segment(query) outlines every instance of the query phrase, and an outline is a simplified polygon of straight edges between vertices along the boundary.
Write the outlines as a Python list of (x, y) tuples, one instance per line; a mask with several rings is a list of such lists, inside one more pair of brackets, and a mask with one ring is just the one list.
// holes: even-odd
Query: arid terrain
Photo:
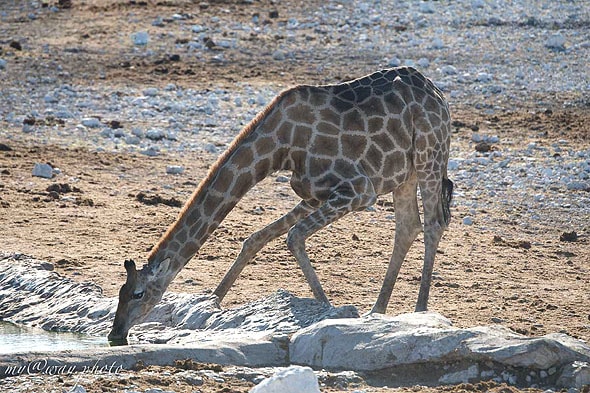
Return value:
[[(537, 91), (500, 97), (464, 96), (450, 101), (453, 118), (452, 159), (459, 164), (449, 172), (456, 187), (453, 220), (439, 247), (429, 308), (446, 316), (461, 327), (498, 323), (531, 337), (559, 331), (590, 342), (590, 184), (588, 178), (590, 162), (590, 104), (587, 91), (573, 90), (547, 94)], [(193, 57), (184, 46), (192, 33), (175, 22), (190, 14), (190, 25), (205, 25), (215, 16), (246, 24), (256, 17), (272, 26), (311, 14), (317, 2), (231, 1), (196, 2), (182, 1), (74, 2), (72, 8), (45, 9), (9, 1), (0, 26), (0, 56), (9, 62), (0, 72), (0, 87), (15, 94), (35, 91), (34, 84), (65, 84), (125, 94), (125, 89), (166, 88), (209, 90), (269, 86), (276, 90), (299, 83), (333, 83), (365, 74), (387, 64), (374, 48), (350, 52), (316, 27), (302, 32), (304, 46), (282, 58), (274, 47), (292, 44), (289, 37), (251, 32), (236, 46), (219, 45), (226, 37), (211, 31), (211, 44)], [(155, 157), (101, 142), (100, 130), (89, 128), (81, 139), (77, 121), (37, 111), (23, 113), (21, 105), (4, 98), (0, 113), (0, 250), (27, 254), (52, 262), (59, 273), (77, 280), (92, 280), (101, 286), (107, 296), (114, 296), (125, 279), (123, 260), (130, 258), (143, 264), (148, 252), (171, 223), (232, 135), (211, 141), (217, 150), (165, 147)], [(336, 305), (353, 304), (362, 312), (368, 312), (378, 294), (391, 252), (395, 225), (391, 196), (382, 196), (372, 210), (351, 214), (308, 239), (308, 253), (330, 300)], [(276, 173), (251, 190), (170, 286), (170, 291), (195, 292), (214, 289), (238, 253), (244, 238), (286, 212), (299, 201), (287, 182), (280, 180), (289, 173)], [(244, 271), (222, 304), (225, 308), (248, 302), (283, 288), (301, 297), (313, 296), (283, 238), (269, 244)], [(177, 392), (246, 392), (252, 385), (235, 378), (220, 382), (206, 379), (201, 387), (173, 383), (176, 369), (149, 369), (125, 372), (118, 377), (79, 382), (89, 391), (139, 390), (156, 387)], [(395, 288), (387, 313), (412, 312), (417, 298), (424, 246), (421, 235), (410, 251)], [(74, 383), (75, 377), (51, 378), (35, 382), (22, 377), (20, 391), (67, 391)], [(100, 120), (114, 129), (150, 128), (149, 121), (124, 118), (115, 106), (109, 114), (100, 113)], [(513, 386), (490, 384), (429, 388), (433, 391), (517, 391)], [(139, 29), (161, 38), (147, 49), (137, 50), (129, 37)], [(580, 181), (571, 186), (553, 177), (561, 167), (569, 169), (580, 168)], [(61, 172), (50, 179), (31, 176), (35, 163), (49, 163)], [(354, 389), (370, 392), (387, 392), (395, 390), (361, 382)], [(504, 177), (500, 162), (507, 159), (517, 181)], [(499, 137), (488, 141), (488, 147), (478, 144), (474, 134)], [(12, 111), (26, 117), (24, 125), (8, 119)], [(184, 166), (181, 174), (167, 174), (168, 165)], [(152, 21), (164, 17), (164, 27), (153, 26)], [(326, 391), (343, 391), (342, 387), (326, 386)], [(395, 24), (399, 33), (411, 26)], [(529, 146), (527, 158), (519, 156)], [(479, 105), (489, 99), (493, 106)], [(588, 24), (578, 28), (588, 33)]]

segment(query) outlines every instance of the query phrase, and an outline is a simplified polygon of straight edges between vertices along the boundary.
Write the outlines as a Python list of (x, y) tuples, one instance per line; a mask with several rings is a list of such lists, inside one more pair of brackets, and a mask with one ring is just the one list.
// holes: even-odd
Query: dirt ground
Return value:
[[(25, 253), (54, 263), (58, 272), (78, 280), (91, 280), (102, 286), (107, 296), (115, 296), (126, 275), (121, 262), (128, 257), (141, 262), (164, 231), (175, 219), (181, 207), (216, 158), (213, 154), (198, 152), (149, 157), (138, 154), (97, 153), (85, 148), (38, 144), (34, 137), (23, 133), (3, 143), (6, 151), (0, 151), (0, 249)], [(560, 331), (590, 341), (590, 221), (584, 227), (554, 226), (565, 221), (549, 209), (533, 228), (522, 229), (517, 219), (500, 210), (485, 212), (499, 223), (496, 231), (482, 231), (455, 218), (439, 246), (429, 310), (440, 312), (460, 327), (499, 323), (531, 337)], [(321, 77), (308, 62), (273, 63), (269, 50), (256, 59), (247, 52), (228, 51), (229, 62), (222, 64), (185, 59), (168, 63), (137, 56), (123, 48), (96, 55), (99, 48), (121, 45), (111, 30), (128, 28), (121, 15), (132, 11), (138, 19), (150, 21), (167, 9), (167, 1), (157, 5), (134, 1), (101, 6), (99, 2), (69, 9), (29, 23), (13, 21), (14, 36), (29, 43), (29, 50), (20, 52), (14, 78), (54, 60), (81, 82), (90, 75), (103, 75), (100, 82), (112, 85), (165, 85), (172, 82), (180, 86), (231, 86), (237, 81), (260, 82), (271, 81), (282, 84), (330, 82), (359, 74), (353, 65), (335, 62)], [(369, 310), (377, 296), (393, 245), (394, 221), (387, 217), (392, 213), (391, 197), (381, 197), (374, 212), (353, 213), (312, 237), (307, 243), (310, 257), (329, 298), (335, 305), (354, 304), (362, 313)], [(249, 192), (172, 284), (170, 291), (195, 292), (214, 289), (240, 250), (241, 242), (252, 232), (282, 215), (298, 202), (289, 185), (269, 177)], [(224, 308), (251, 301), (282, 288), (304, 298), (312, 295), (283, 238), (269, 244), (245, 270), (223, 302)], [(530, 104), (516, 103), (516, 110), (503, 113), (493, 125), (497, 134), (511, 133), (514, 142), (526, 144), (544, 129), (548, 134), (540, 143), (548, 145), (560, 139), (582, 149), (590, 147), (590, 110), (584, 106), (553, 110), (553, 116), (532, 116)], [(424, 244), (421, 236), (410, 251), (395, 288), (387, 313), (394, 314), (413, 311), (417, 297)], [(249, 18), (256, 12), (266, 15), (271, 6), (287, 18), (290, 2), (243, 4), (223, 1), (201, 6), (199, 17), (213, 16), (217, 7), (229, 8), (239, 18)], [(489, 115), (465, 106), (452, 107), (454, 119), (469, 124), (489, 123)], [(203, 392), (247, 392), (251, 385), (238, 381), (222, 383), (209, 382), (198, 388)], [(63, 172), (52, 181), (30, 176), (35, 162), (49, 162)], [(51, 58), (54, 54), (42, 54), (41, 43), (64, 48), (72, 44), (85, 46), (86, 52), (61, 52), (61, 58)], [(152, 386), (165, 388), (165, 376), (157, 381), (142, 374), (131, 373), (126, 376), (140, 387)], [(440, 391), (516, 390), (505, 385), (438, 387)], [(473, 149), (469, 127), (460, 127), (452, 143), (462, 149)], [(120, 384), (95, 382), (96, 391), (114, 391), (125, 386)], [(180, 175), (165, 175), (166, 165), (183, 165), (186, 171)], [(576, 229), (577, 241), (560, 241), (561, 234)], [(359, 386), (369, 392), (392, 391), (383, 387)], [(189, 387), (169, 386), (176, 392), (193, 391)], [(453, 211), (454, 217), (462, 217), (461, 206)], [(174, 3), (188, 12), (190, 4)], [(324, 59), (315, 56), (310, 62), (320, 64)], [(564, 97), (554, 97), (558, 109)], [(10, 40), (0, 43), (5, 51)]]

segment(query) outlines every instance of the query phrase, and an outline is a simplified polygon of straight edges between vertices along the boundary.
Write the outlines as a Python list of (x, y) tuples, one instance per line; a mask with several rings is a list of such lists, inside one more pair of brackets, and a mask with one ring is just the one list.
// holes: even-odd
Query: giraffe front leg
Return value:
[(247, 239), (244, 242), (240, 253), (213, 293), (215, 294), (221, 302), (242, 271), (248, 263), (267, 243), (284, 234), (289, 230), (289, 228), (301, 218), (313, 211), (311, 204), (305, 201), (301, 201), (298, 205), (294, 207), (291, 211), (262, 229), (254, 233)]
[(341, 187), (338, 191), (334, 192), (328, 200), (317, 210), (295, 224), (288, 233), (287, 242), (288, 247), (296, 259), (316, 299), (325, 303), (330, 304), (305, 249), (305, 240), (319, 230), (332, 223), (351, 211), (365, 208), (373, 203), (376, 198), (373, 193), (369, 195), (366, 193), (360, 194), (356, 192), (351, 184), (346, 187)]

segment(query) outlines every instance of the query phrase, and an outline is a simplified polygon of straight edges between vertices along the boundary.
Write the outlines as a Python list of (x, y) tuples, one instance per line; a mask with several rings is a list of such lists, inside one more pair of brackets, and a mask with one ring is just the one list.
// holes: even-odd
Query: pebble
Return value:
[(154, 87), (152, 87), (144, 89), (143, 94), (146, 96), (153, 97), (157, 95), (159, 91), (158, 89)]
[(565, 45), (566, 41), (565, 37), (561, 34), (557, 33), (559, 34), (554, 34), (549, 37), (545, 42), (545, 47), (546, 47), (553, 50), (560, 51), (565, 51)]
[(451, 65), (446, 65), (442, 67), (441, 68), (441, 72), (447, 75), (456, 75), (457, 73), (457, 68)]
[(473, 225), (473, 219), (471, 217), (467, 216), (465, 217), (464, 217), (462, 221), (463, 222), (463, 226), (464, 225), (470, 226)]
[(81, 124), (85, 127), (92, 128), (98, 128), (102, 126), (102, 124), (98, 118), (92, 117), (86, 117), (88, 118), (84, 118), (81, 120)]
[(173, 175), (181, 174), (184, 172), (184, 168), (183, 166), (175, 165), (171, 165), (166, 167), (166, 173), (169, 174), (175, 174)]
[(51, 165), (44, 163), (35, 163), (32, 172), (32, 176), (50, 179), (53, 177), (53, 169)]
[(155, 141), (159, 141), (165, 138), (166, 137), (165, 132), (159, 129), (150, 129), (145, 133), (145, 137), (151, 140)]
[(7, 62), (6, 60), (0, 58), (0, 70), (2, 70), (6, 68)]
[(131, 37), (134, 45), (140, 46), (144, 46), (148, 44), (149, 40), (149, 35), (148, 33), (144, 31), (140, 31), (132, 34)]

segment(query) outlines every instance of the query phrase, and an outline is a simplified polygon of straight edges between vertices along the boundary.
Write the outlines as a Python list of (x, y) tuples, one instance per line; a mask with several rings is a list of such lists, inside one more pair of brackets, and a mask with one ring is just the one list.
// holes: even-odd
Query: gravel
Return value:
[[(325, 2), (319, 7), (301, 10), (295, 17), (287, 16), (271, 24), (256, 16), (249, 22), (236, 22), (226, 13), (197, 22), (181, 14), (162, 14), (152, 23), (162, 32), (179, 25), (192, 39), (176, 44), (189, 55), (225, 62), (224, 52), (214, 52), (211, 47), (248, 49), (248, 38), (255, 34), (262, 37), (286, 37), (267, 54), (277, 62), (306, 61), (321, 74), (332, 58), (350, 59), (354, 63), (364, 63), (367, 72), (386, 66), (415, 65), (435, 81), (449, 97), (452, 107), (472, 107), (488, 115), (515, 108), (521, 102), (531, 102), (540, 107), (549, 106), (541, 97), (567, 96), (564, 106), (586, 105), (590, 84), (587, 61), (590, 56), (590, 9), (586, 1), (465, 0), (432, 2), (392, 1), (356, 2), (346, 0)], [(254, 85), (240, 81), (231, 89), (186, 88), (170, 84), (164, 87), (145, 86), (75, 85), (50, 73), (46, 75), (28, 75), (25, 80), (3, 80), (0, 86), (0, 136), (4, 139), (18, 138), (20, 132), (32, 133), (40, 143), (71, 145), (74, 140), (98, 151), (138, 152), (148, 156), (164, 155), (169, 156), (187, 151), (202, 151), (218, 155), (240, 130), (284, 87), (273, 83)], [(570, 216), (573, 211), (580, 212), (562, 223), (576, 227), (585, 227), (590, 211), (590, 151), (565, 142), (557, 142), (549, 147), (530, 144), (524, 147), (497, 136), (474, 133), (470, 141), (452, 145), (450, 175), (457, 185), (455, 202), (464, 216), (461, 223), (487, 229), (499, 224), (486, 221), (485, 210), (500, 205), (508, 214), (519, 212), (524, 225), (534, 226), (536, 217), (549, 207)], [(160, 40), (158, 35), (139, 30), (132, 35), (130, 44), (142, 47)], [(39, 119), (57, 118), (64, 122), (63, 128), (45, 124), (24, 124), (26, 118)], [(0, 80), (13, 59), (11, 53), (7, 51), (0, 60)], [(486, 152), (475, 151), (471, 145), (484, 141), (493, 148)], [(38, 8), (29, 13), (31, 19), (44, 12), (56, 12)], [(110, 121), (120, 121), (122, 128), (115, 130), (108, 125)]]

